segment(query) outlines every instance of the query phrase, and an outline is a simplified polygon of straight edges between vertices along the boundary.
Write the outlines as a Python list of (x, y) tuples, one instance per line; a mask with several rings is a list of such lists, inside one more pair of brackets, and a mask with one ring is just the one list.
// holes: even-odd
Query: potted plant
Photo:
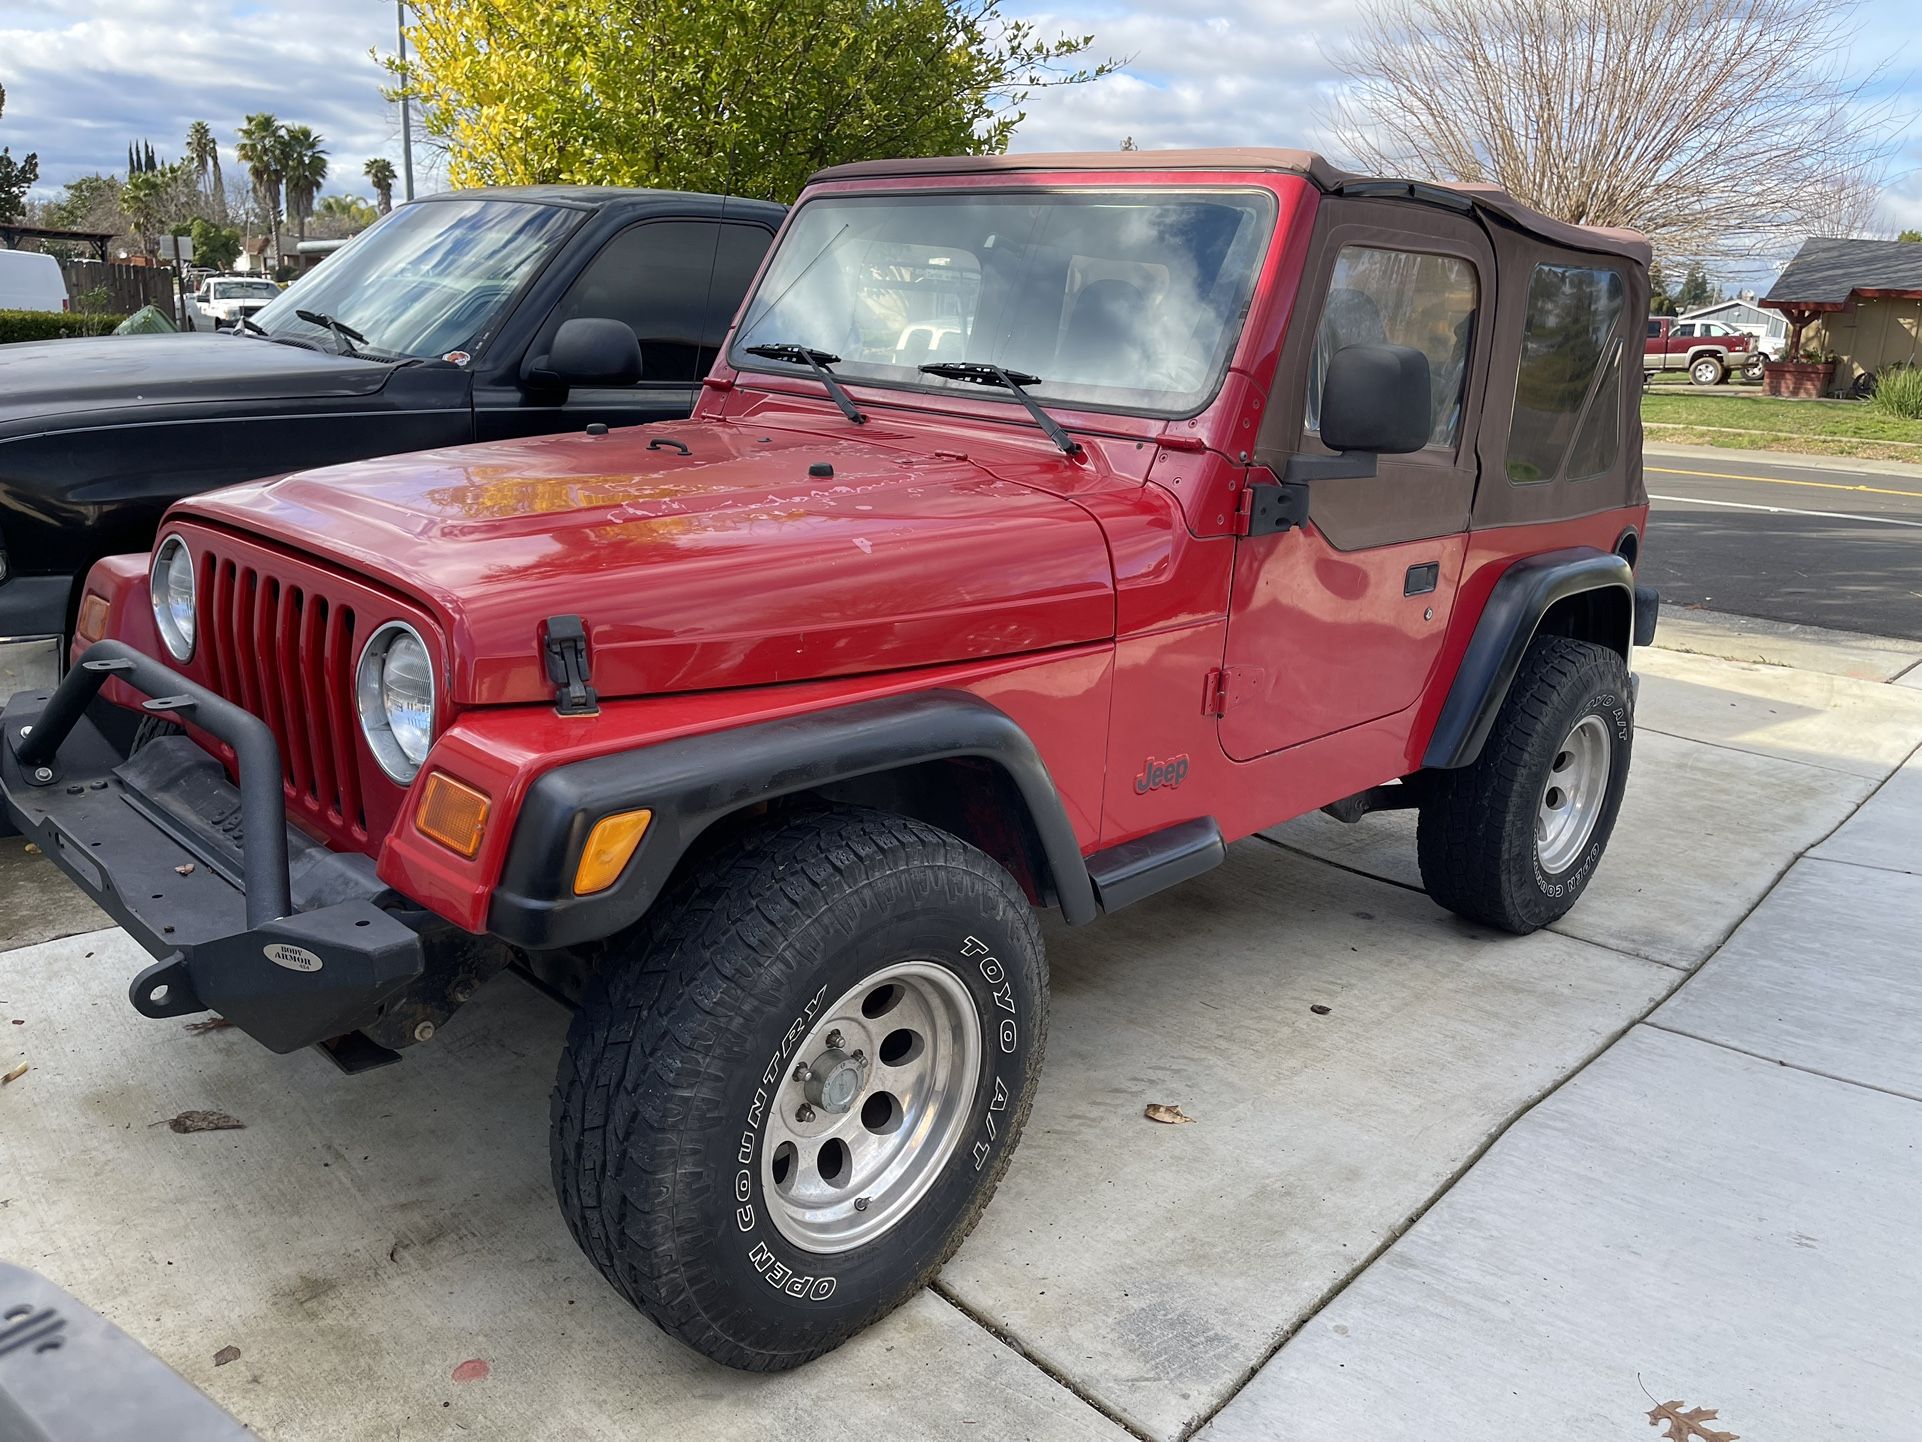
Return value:
[(1812, 345), (1805, 345), (1795, 357), (1765, 363), (1763, 377), (1765, 394), (1772, 397), (1814, 399), (1827, 394), (1833, 381), (1838, 359), (1835, 353)]

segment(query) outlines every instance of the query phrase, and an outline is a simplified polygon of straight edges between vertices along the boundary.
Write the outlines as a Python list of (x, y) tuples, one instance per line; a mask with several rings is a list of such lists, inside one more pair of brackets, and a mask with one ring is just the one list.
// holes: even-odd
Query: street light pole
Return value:
[(406, 68), (407, 52), (405, 29), (405, 0), (396, 0), (397, 16), (398, 58), (402, 83), (400, 99), (404, 199), (411, 202), (414, 198), (414, 177), (411, 142), (409, 79)]

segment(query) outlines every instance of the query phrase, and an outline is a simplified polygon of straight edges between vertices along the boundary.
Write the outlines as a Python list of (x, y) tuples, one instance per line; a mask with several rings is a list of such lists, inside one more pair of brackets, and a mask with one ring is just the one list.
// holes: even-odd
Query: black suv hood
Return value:
[(314, 397), (354, 397), (378, 393), (394, 370), (394, 365), (333, 355), (298, 346), (227, 334), (192, 334), (108, 337), (0, 345), (0, 438), (29, 434), (101, 411), (158, 406)]

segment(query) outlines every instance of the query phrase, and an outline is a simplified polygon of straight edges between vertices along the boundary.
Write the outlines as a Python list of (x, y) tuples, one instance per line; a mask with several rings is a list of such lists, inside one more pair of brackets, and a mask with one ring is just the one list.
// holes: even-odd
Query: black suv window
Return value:
[(549, 335), (565, 320), (582, 317), (619, 319), (630, 325), (642, 347), (642, 382), (692, 384), (700, 378), (718, 226), (712, 221), (654, 221), (633, 225), (606, 243), (559, 303), (546, 329)]
[(760, 225), (726, 224), (721, 227), (702, 341), (701, 365), (703, 372), (709, 367), (772, 241), (772, 233)]
[[(1542, 264), (1535, 266), (1530, 283), (1506, 461), (1507, 476), (1514, 483), (1546, 481), (1560, 474), (1583, 417), (1612, 393), (1619, 409), (1618, 328), (1625, 302), (1625, 285), (1619, 272), (1604, 268)], [(1584, 434), (1582, 465), (1595, 467), (1601, 452), (1613, 459), (1613, 430), (1606, 429), (1599, 435)], [(1606, 366), (1615, 380), (1599, 375)]]
[(1317, 332), (1309, 379), (1304, 425), (1310, 433), (1318, 431), (1321, 389), (1327, 366), (1337, 350), (1348, 345), (1389, 343), (1413, 347), (1427, 354), (1431, 370), (1433, 414), (1429, 445), (1453, 447), (1457, 436), (1478, 295), (1475, 269), (1469, 261), (1454, 256), (1345, 245), (1337, 255)]

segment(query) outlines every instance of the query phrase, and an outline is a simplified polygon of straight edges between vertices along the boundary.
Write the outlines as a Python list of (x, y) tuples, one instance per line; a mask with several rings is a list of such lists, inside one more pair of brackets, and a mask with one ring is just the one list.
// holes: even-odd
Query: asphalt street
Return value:
[(1694, 606), (1741, 615), (1907, 639), (1922, 639), (1922, 477), (1809, 466), (1781, 456), (1763, 458), (1733, 450), (1714, 456), (1668, 454), (1652, 449), (1646, 455), (1646, 486), (1651, 498), (1651, 516), (1640, 572), (1662, 591), (1665, 606)]

